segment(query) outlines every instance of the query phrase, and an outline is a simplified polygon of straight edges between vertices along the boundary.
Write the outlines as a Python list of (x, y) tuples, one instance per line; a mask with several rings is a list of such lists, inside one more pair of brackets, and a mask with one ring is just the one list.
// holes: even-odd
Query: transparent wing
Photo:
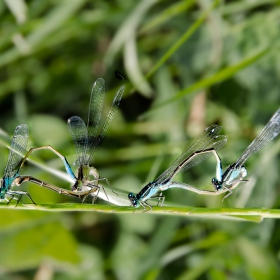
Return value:
[(276, 137), (277, 137), (280, 132), (280, 108), (279, 108), (276, 113), (275, 113), (267, 124), (259, 134), (253, 141), (245, 150), (240, 157), (236, 162), (236, 166), (241, 166), (247, 161), (249, 157), (256, 153), (260, 150)]
[(68, 127), (76, 150), (76, 160), (74, 164), (78, 166), (86, 165), (89, 159), (88, 150), (88, 131), (86, 126), (84, 122), (81, 118), (77, 116), (74, 116), (68, 119)]
[[(184, 164), (184, 162), (182, 162), (183, 164), (181, 167), (180, 172), (183, 171), (185, 171), (205, 160), (205, 159), (211, 155), (211, 153), (204, 153), (196, 155), (192, 160), (189, 161), (187, 159)], [(214, 148), (217, 151), (223, 147), (226, 143), (227, 141), (227, 137), (224, 135), (220, 135), (218, 136), (217, 136), (206, 144), (210, 148), (203, 148), (202, 150)]]
[(105, 83), (104, 79), (100, 78), (96, 80), (93, 86), (90, 99), (88, 118), (87, 128), (88, 130), (88, 134), (90, 141), (89, 146), (94, 146), (97, 141), (97, 134), (100, 123), (103, 105), (104, 98), (105, 94)]
[(28, 126), (25, 124), (21, 124), (15, 128), (14, 135), (11, 142), (11, 146), (6, 166), (4, 172), (4, 177), (14, 178), (18, 171), (19, 165), (22, 159), (24, 154), (26, 153), (26, 149), (28, 141)]
[[(211, 153), (197, 155), (196, 157), (190, 157), (193, 154), (194, 152), (214, 148), (217, 150), (223, 147), (228, 139), (224, 135), (218, 136), (218, 135), (222, 128), (216, 125), (211, 125), (205, 129), (202, 135), (201, 135), (188, 146), (177, 159), (173, 162), (169, 168), (158, 177), (155, 181), (155, 183), (162, 183), (172, 179), (173, 176), (178, 173), (186, 170), (196, 165), (207, 158)], [(180, 166), (180, 170), (178, 170), (178, 166)], [(188, 160), (189, 156), (190, 160)]]
[(110, 124), (114, 117), (116, 113), (120, 103), (125, 87), (124, 84), (118, 91), (114, 98), (105, 122), (98, 137), (94, 139), (91, 139), (89, 140), (91, 144), (90, 145), (91, 150), (90, 154), (92, 155), (97, 147), (98, 147), (103, 140)]

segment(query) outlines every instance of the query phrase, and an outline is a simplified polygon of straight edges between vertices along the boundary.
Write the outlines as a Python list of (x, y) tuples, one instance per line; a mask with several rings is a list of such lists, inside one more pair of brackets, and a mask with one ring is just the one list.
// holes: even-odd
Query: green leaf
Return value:
[(26, 19), (27, 7), (24, 1), (25, 0), (12, 0), (14, 1), (5, 0), (6, 5), (8, 6), (10, 10), (13, 14), (17, 20), (18, 23), (23, 23)]
[(146, 24), (140, 29), (139, 33), (142, 34), (149, 31), (154, 28), (158, 26), (160, 26), (167, 21), (181, 13), (185, 12), (192, 8), (195, 3), (195, 0), (184, 0), (177, 3), (175, 3), (168, 7), (159, 14), (158, 14), (153, 18)]
[[(61, 1), (56, 7), (51, 10), (48, 15), (43, 18), (33, 33), (26, 37), (26, 43), (29, 49), (30, 49), (29, 53), (32, 53), (38, 50), (40, 44), (44, 44), (44, 40), (54, 32), (58, 30), (65, 22), (75, 14), (80, 7), (84, 4), (85, 0), (74, 0), (70, 1)], [(20, 58), (22, 54), (20, 50), (16, 48), (13, 48), (5, 52), (0, 55), (0, 68), (11, 63)]]
[[(5, 212), (5, 220), (11, 223), (10, 219), (13, 220), (11, 224), (1, 231), (0, 236), (0, 245), (4, 254), (0, 254), (0, 268), (4, 271), (16, 271), (29, 268), (37, 267), (41, 262), (47, 258), (51, 258), (56, 262), (63, 262), (76, 263), (80, 260), (77, 254), (77, 245), (71, 233), (65, 228), (61, 222), (62, 215), (40, 215), (32, 219), (32, 215), (26, 211), (17, 212), (16, 216), (14, 211)], [(25, 221), (22, 220), (24, 217)]]
[(234, 65), (224, 68), (210, 77), (205, 78), (198, 81), (193, 84), (185, 89), (182, 90), (173, 96), (172, 98), (168, 99), (161, 103), (157, 105), (147, 113), (142, 115), (142, 117), (152, 113), (155, 110), (171, 103), (180, 99), (186, 95), (200, 89), (209, 87), (215, 84), (225, 80), (231, 77), (237, 73), (241, 70), (251, 65), (266, 55), (273, 51), (275, 51), (275, 47), (269, 47), (264, 49), (249, 57)]

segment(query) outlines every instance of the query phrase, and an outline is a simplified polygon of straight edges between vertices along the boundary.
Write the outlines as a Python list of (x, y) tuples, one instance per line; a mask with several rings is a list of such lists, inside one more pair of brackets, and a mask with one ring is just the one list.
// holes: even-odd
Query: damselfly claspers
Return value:
[[(212, 178), (212, 183), (216, 191), (220, 191), (221, 190), (226, 189), (230, 192), (223, 198), (225, 198), (232, 193), (232, 189), (236, 187), (240, 182), (246, 182), (248, 181), (243, 179), (247, 176), (247, 171), (244, 165), (247, 160), (254, 154), (263, 148), (276, 137), (277, 137), (280, 132), (280, 107), (255, 139), (251, 143), (245, 150), (237, 160), (237, 161), (229, 166), (223, 174), (222, 168), (218, 171), (216, 177)], [(219, 166), (219, 162), (217, 162), (217, 166)], [(221, 168), (223, 166), (220, 164)]]

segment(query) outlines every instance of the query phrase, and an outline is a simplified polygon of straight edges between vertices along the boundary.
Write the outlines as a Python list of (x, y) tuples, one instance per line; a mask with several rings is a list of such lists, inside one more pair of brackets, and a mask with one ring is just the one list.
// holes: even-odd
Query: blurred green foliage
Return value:
[[(280, 105), (280, 77), (279, 30), (280, 2), (275, 0), (212, 1), (208, 0), (187, 1), (141, 0), (89, 1), (83, 0), (41, 1), (7, 0), (0, 2), (0, 94), (1, 128), (11, 135), (18, 123), (28, 123), (30, 130), (29, 148), (49, 144), (66, 156), (71, 164), (75, 160), (74, 151), (66, 125), (67, 119), (74, 114), (86, 119), (91, 86), (98, 77), (104, 77), (107, 85), (104, 117), (120, 82), (114, 76), (114, 70), (121, 72), (129, 81), (119, 112), (113, 121), (105, 140), (94, 156), (94, 164), (102, 176), (107, 177), (114, 189), (138, 192), (143, 184), (153, 179), (168, 167), (184, 146), (207, 126), (213, 123), (222, 124), (229, 141), (220, 153), (225, 167), (233, 162), (253, 139)], [(103, 214), (87, 212), (55, 213), (1, 209), (0, 232), (0, 279), (240, 279), (278, 279), (280, 272), (280, 221), (266, 220), (259, 224), (243, 222), (141, 214)], [(249, 182), (223, 202), (221, 197), (205, 197), (175, 189), (166, 192), (167, 200), (182, 205), (208, 207), (253, 207), (280, 208), (279, 152), (280, 145), (279, 138), (247, 162)], [(214, 173), (214, 160), (210, 159), (177, 178), (192, 185), (211, 189), (211, 179)], [(24, 187), (38, 203), (68, 202), (73, 200), (30, 184)], [(67, 189), (69, 184), (31, 165), (27, 165), (24, 172)], [(62, 162), (48, 151), (36, 153), (33, 158), (59, 170), (63, 170)], [(0, 167), (3, 171), (9, 150), (2, 146)]]

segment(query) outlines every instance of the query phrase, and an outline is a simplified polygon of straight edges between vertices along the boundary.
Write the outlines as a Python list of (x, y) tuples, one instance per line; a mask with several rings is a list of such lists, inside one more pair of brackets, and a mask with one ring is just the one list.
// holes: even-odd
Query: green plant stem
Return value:
[(63, 212), (74, 211), (93, 212), (111, 213), (122, 214), (132, 213), (157, 214), (162, 214), (181, 215), (191, 217), (212, 218), (235, 219), (239, 219), (257, 222), (261, 221), (265, 218), (280, 218), (280, 209), (247, 208), (204, 208), (200, 207), (178, 206), (170, 206), (158, 207), (154, 206), (152, 210), (144, 213), (142, 209), (135, 209), (131, 207), (122, 207), (118, 206), (97, 204), (93, 205), (92, 204), (68, 203), (63, 203), (61, 204), (20, 204), (16, 207), (13, 205), (0, 204), (0, 209), (21, 210), (31, 210), (42, 211)]
[(205, 11), (196, 21), (179, 39), (164, 55), (155, 65), (149, 72), (146, 76), (146, 79), (148, 79), (166, 62), (182, 45), (182, 44), (186, 42), (191, 36), (201, 25), (204, 22), (208, 15), (212, 10), (212, 9), (216, 7), (220, 1), (219, 0), (215, 0), (210, 7), (210, 8)]

